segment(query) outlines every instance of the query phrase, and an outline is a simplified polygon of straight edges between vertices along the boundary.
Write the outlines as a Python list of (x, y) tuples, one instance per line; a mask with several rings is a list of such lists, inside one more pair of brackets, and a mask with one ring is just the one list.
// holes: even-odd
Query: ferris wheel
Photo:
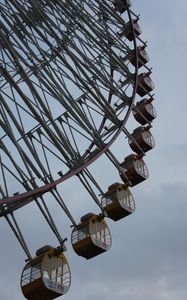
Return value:
[[(21, 285), (24, 296), (28, 299), (53, 299), (66, 293), (71, 285), (70, 267), (64, 254), (66, 240), (58, 228), (45, 201), (49, 194), (69, 218), (73, 227), (71, 240), (74, 251), (81, 256), (89, 259), (111, 249), (111, 234), (105, 219), (110, 218), (116, 221), (134, 213), (135, 203), (130, 188), (149, 178), (148, 170), (143, 158), (148, 150), (154, 149), (155, 143), (150, 130), (153, 121), (157, 115), (153, 105), (154, 99), (153, 91), (154, 85), (151, 76), (151, 69), (147, 65), (149, 58), (146, 50), (147, 42), (142, 41), (138, 15), (131, 10), (132, 4), (130, 0), (26, 0), (0, 0), (0, 7), (0, 177), (0, 216), (5, 218), (25, 252), (28, 259), (21, 276)], [(16, 211), (34, 200), (58, 241), (59, 247), (45, 246), (37, 250), (35, 256), (31, 254), (16, 218)], [(99, 212), (88, 213), (77, 221), (58, 189), (58, 185), (75, 175), (97, 206)], [(90, 170), (90, 164), (99, 159), (104, 154), (119, 175), (119, 181), (104, 188)], [(110, 147), (120, 135), (127, 137), (131, 151), (121, 162)], [(137, 126), (131, 133), (127, 128), (127, 121), (131, 115), (136, 120)]]

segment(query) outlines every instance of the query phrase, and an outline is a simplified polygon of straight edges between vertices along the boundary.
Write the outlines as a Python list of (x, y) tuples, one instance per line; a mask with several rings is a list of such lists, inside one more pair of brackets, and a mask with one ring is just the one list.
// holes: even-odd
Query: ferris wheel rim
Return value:
[[(134, 83), (133, 90), (131, 98), (131, 102), (126, 113), (124, 118), (120, 126), (116, 131), (110, 141), (91, 158), (88, 160), (83, 162), (83, 164), (74, 170), (70, 170), (65, 174), (61, 177), (49, 183), (43, 185), (34, 189), (18, 194), (8, 197), (2, 198), (0, 203), (0, 207), (5, 205), (16, 203), (20, 201), (19, 208), (33, 201), (36, 197), (40, 196), (49, 191), (55, 189), (57, 185), (63, 182), (73, 176), (78, 174), (101, 156), (105, 153), (118, 137), (122, 131), (128, 119), (134, 104), (138, 82), (138, 53), (137, 49), (136, 36), (133, 24), (133, 21), (130, 9), (127, 4), (127, 11), (130, 23), (133, 36), (133, 40), (135, 55), (135, 59), (136, 63), (135, 66)], [(93, 147), (94, 143), (93, 141), (88, 148)], [(104, 122), (104, 118), (103, 120), (102, 122)], [(83, 156), (84, 157), (85, 153)]]

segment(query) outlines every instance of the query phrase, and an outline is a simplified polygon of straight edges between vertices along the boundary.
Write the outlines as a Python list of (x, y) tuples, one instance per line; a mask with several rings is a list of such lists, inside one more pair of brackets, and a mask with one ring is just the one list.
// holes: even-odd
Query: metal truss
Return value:
[[(132, 21), (131, 13), (129, 9), (122, 16), (114, 8), (113, 1), (85, 0), (62, 1), (36, 0), (1, 0), (0, 8), (0, 119), (0, 216), (5, 216), (12, 228), (18, 227), (10, 221), (9, 215), (13, 217), (13, 212), (34, 200), (61, 244), (64, 240), (60, 236), (53, 219), (45, 203), (45, 195), (49, 192), (59, 204), (74, 225), (77, 224), (57, 190), (58, 184), (76, 174), (80, 180), (98, 206), (102, 208), (95, 189), (102, 195), (102, 189), (88, 170), (88, 166), (101, 155), (105, 153), (120, 172), (120, 164), (109, 149), (111, 145), (123, 130), (128, 137), (130, 135), (125, 128), (125, 124), (133, 107), (136, 92), (138, 73), (138, 68), (129, 64), (129, 54), (135, 53), (137, 62), (136, 38), (131, 43), (125, 38), (126, 24)], [(30, 256), (18, 229), (21, 243), (28, 257)], [(133, 25), (131, 29), (134, 35)]]

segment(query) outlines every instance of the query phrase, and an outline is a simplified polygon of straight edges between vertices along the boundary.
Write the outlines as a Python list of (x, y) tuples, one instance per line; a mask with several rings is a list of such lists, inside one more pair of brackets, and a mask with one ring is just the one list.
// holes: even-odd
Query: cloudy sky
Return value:
[[(186, 0), (141, 0), (143, 1), (133, 0), (133, 10), (141, 15), (140, 23), (144, 39), (149, 41), (149, 54), (153, 68), (153, 78), (155, 85), (155, 101), (158, 117), (154, 124), (152, 131), (156, 141), (156, 148), (146, 155), (146, 161), (151, 177), (145, 182), (133, 189), (134, 196), (137, 208), (133, 215), (116, 223), (109, 221), (113, 239), (113, 244), (110, 251), (89, 261), (80, 258), (75, 255), (68, 244), (69, 250), (67, 254), (72, 272), (72, 287), (64, 299), (69, 300), (93, 300), (101, 298), (105, 300), (186, 300), (187, 294), (186, 280), (187, 276), (187, 237), (186, 233), (187, 223), (187, 187), (186, 176), (187, 162), (186, 158), (187, 148), (187, 138), (186, 123), (187, 105), (186, 92), (187, 84), (186, 77), (187, 61), (186, 57), (187, 49), (187, 37), (186, 33), (187, 23), (186, 15), (187, 5)], [(1, 232), (0, 253), (0, 300), (10, 300), (14, 294), (14, 300), (23, 300), (19, 285), (19, 278), (24, 262), (25, 256), (6, 223), (0, 219)], [(24, 224), (25, 232), (30, 234), (30, 242), (33, 249), (40, 244), (46, 243), (46, 238), (53, 244), (53, 239), (40, 219), (39, 214), (33, 205), (32, 211), (27, 208), (19, 214), (20, 221)], [(75, 201), (71, 205), (78, 210), (82, 210), (78, 197), (82, 197), (82, 190), (70, 192), (68, 185), (64, 190), (68, 196), (77, 200), (77, 206)], [(122, 143), (119, 139), (116, 143), (115, 148), (121, 148)], [(111, 172), (111, 181), (116, 179)], [(95, 166), (95, 172), (99, 171), (99, 166)], [(33, 240), (37, 240), (37, 245), (34, 244)], [(32, 218), (27, 216), (32, 213)]]

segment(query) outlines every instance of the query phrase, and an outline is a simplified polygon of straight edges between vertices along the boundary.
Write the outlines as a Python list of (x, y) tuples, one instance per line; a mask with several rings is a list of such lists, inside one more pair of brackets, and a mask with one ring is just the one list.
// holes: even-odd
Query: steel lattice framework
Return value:
[[(64, 243), (45, 202), (45, 194), (49, 192), (56, 200), (75, 226), (76, 223), (57, 189), (58, 184), (76, 174), (99, 208), (103, 211), (100, 201), (94, 192), (95, 187), (102, 196), (103, 192), (100, 186), (87, 168), (95, 160), (105, 153), (120, 173), (122, 167), (109, 148), (122, 131), (133, 140), (125, 125), (134, 105), (135, 98), (138, 82), (138, 53), (132, 17), (138, 19), (136, 15), (128, 8), (122, 16), (116, 8), (112, 0), (74, 0), (70, 1), (62, 0), (0, 0), (0, 139), (0, 216), (4, 216), (13, 230), (29, 258), (31, 257), (14, 215), (14, 211), (34, 200), (40, 209), (60, 243)], [(133, 41), (128, 41), (125, 37), (129, 27), (133, 35)], [(135, 56), (135, 63), (133, 67), (128, 61), (133, 52)], [(142, 45), (147, 45), (139, 39)]]

